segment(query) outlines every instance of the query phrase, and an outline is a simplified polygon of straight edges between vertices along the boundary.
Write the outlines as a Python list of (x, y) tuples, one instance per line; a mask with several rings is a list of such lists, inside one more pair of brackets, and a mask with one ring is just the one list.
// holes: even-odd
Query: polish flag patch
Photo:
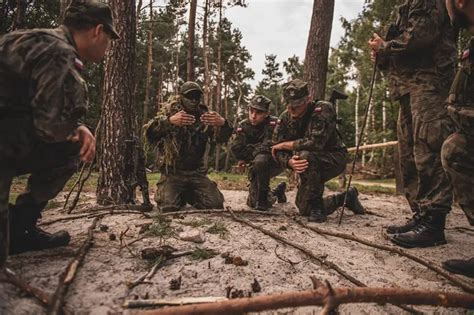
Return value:
[(322, 112), (322, 108), (320, 107), (316, 107), (313, 112), (316, 113), (321, 113)]
[(244, 130), (240, 127), (238, 127), (236, 131), (238, 133), (240, 133)]
[(76, 58), (74, 60), (74, 64), (77, 69), (81, 71), (84, 69), (84, 65), (82, 61), (80, 59)]
[(276, 126), (277, 125), (277, 121), (270, 121), (269, 125), (270, 123), (270, 126)]
[(470, 50), (465, 50), (463, 53), (461, 60), (464, 60), (468, 58), (470, 54)]

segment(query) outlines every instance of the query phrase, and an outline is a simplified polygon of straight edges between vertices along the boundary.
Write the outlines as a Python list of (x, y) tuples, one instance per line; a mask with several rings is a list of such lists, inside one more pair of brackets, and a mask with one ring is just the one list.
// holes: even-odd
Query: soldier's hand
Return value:
[(86, 163), (90, 163), (94, 160), (96, 149), (96, 140), (94, 136), (88, 128), (84, 126), (80, 126), (74, 131), (73, 135), (68, 138), (69, 141), (74, 142), (79, 142), (81, 146), (80, 149), (80, 160)]
[(246, 162), (242, 160), (239, 160), (238, 163), (238, 170), (240, 173), (244, 173), (246, 168)]
[(200, 119), (203, 124), (215, 127), (220, 127), (224, 125), (225, 123), (225, 119), (216, 112), (215, 111), (211, 111), (201, 115)]
[(288, 162), (289, 166), (297, 173), (299, 174), (305, 172), (309, 165), (309, 162), (305, 159), (300, 159), (300, 157), (296, 155), (294, 155)]
[(379, 36), (378, 34), (374, 33), (372, 38), (368, 41), (368, 43), (371, 49), (376, 52), (382, 48), (385, 47), (386, 43), (384, 39)]
[(286, 150), (290, 151), (293, 150), (294, 141), (285, 141), (287, 142), (282, 142), (272, 146), (272, 155), (276, 160), (276, 155), (277, 151), (282, 150)]
[(194, 116), (189, 114), (182, 110), (182, 111), (179, 112), (175, 114), (169, 118), (170, 123), (179, 127), (186, 126), (194, 124), (195, 120), (195, 118)]

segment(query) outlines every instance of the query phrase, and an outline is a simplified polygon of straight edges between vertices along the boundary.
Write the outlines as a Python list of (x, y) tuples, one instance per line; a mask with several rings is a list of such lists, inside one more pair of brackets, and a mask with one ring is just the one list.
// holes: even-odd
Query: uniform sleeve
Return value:
[(157, 143), (160, 139), (174, 129), (174, 126), (169, 122), (169, 118), (167, 114), (162, 110), (152, 119), (143, 127), (144, 131), (147, 141), (151, 144)]
[(233, 128), (230, 125), (227, 120), (225, 120), (225, 124), (221, 127), (217, 127), (216, 142), (219, 143), (223, 143), (227, 142), (230, 138), (233, 132)]
[[(288, 137), (286, 122), (283, 118), (286, 112), (284, 112), (280, 117), (279, 121), (273, 132), (272, 144), (277, 144), (286, 141), (290, 140)], [(288, 162), (291, 158), (293, 154), (289, 151), (284, 150), (280, 150), (276, 152), (276, 158), (277, 162), (281, 167), (286, 168), (288, 167)]]
[(248, 144), (247, 145), (246, 136), (243, 130), (239, 127), (236, 132), (236, 134), (232, 143), (231, 150), (235, 157), (239, 160), (243, 160), (247, 162), (251, 161), (253, 158), (254, 149), (254, 145)]
[(295, 151), (319, 151), (324, 150), (329, 139), (336, 129), (336, 125), (335, 112), (332, 104), (324, 102), (320, 107), (316, 107), (312, 115), (312, 121), (311, 119), (310, 129), (305, 138), (299, 139), (294, 142), (294, 147)]
[(437, 13), (435, 1), (433, 0), (414, 0), (408, 10), (408, 24), (405, 31), (396, 38), (387, 42), (386, 46), (381, 48), (379, 52), (381, 56), (388, 55), (414, 52), (420, 49), (430, 49), (429, 46), (435, 42), (440, 36), (441, 21)]
[(67, 137), (78, 127), (78, 119), (87, 114), (87, 88), (85, 82), (74, 65), (74, 58), (69, 51), (65, 51), (59, 48), (53, 47), (34, 60), (26, 60), (34, 65), (31, 69), (31, 79), (35, 86), (34, 93), (31, 104), (32, 108), (33, 123), (37, 134), (43, 141), (50, 142), (59, 142), (66, 141)]

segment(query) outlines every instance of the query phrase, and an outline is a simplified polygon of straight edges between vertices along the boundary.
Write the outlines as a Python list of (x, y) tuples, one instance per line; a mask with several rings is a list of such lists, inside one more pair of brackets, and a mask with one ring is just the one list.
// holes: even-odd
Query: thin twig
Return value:
[(0, 282), (6, 282), (14, 285), (26, 293), (34, 297), (45, 306), (47, 306), (50, 304), (51, 298), (49, 295), (40, 289), (32, 286), (23, 280), (15, 274), (11, 269), (5, 268), (3, 272), (4, 277), (0, 277)]
[(335, 232), (326, 230), (316, 227), (305, 224), (299, 219), (294, 220), (300, 225), (317, 233), (336, 237), (357, 242), (365, 245), (371, 247), (391, 252), (410, 259), (430, 269), (450, 281), (455, 285), (461, 288), (465, 291), (470, 293), (474, 293), (474, 287), (470, 284), (457, 277), (450, 274), (434, 264), (434, 263), (424, 259), (416, 256), (401, 249), (393, 246), (389, 246), (372, 242), (352, 235), (339, 232)]
[(94, 162), (89, 164), (87, 175), (82, 180), (82, 174), (83, 170), (81, 171), (81, 175), (79, 179), (77, 180), (80, 180), (80, 184), (78, 190), (74, 199), (72, 203), (67, 212), (69, 214), (71, 213), (76, 206), (78, 202), (83, 189), (83, 187), (85, 183), (89, 178), (92, 172), (92, 167), (93, 169)]
[(93, 241), (93, 232), (96, 227), (100, 217), (96, 217), (93, 221), (91, 225), (88, 229), (88, 236), (79, 250), (77, 256), (71, 260), (66, 269), (61, 275), (59, 281), (58, 287), (57, 287), (51, 302), (50, 308), (48, 310), (48, 314), (52, 314), (54, 315), (63, 313), (63, 309), (64, 299), (67, 293), (69, 287), (72, 283), (74, 279), (78, 269), (82, 263), (88, 251), (92, 247)]
[(85, 169), (86, 163), (84, 163), (81, 168), (81, 170), (79, 176), (76, 181), (73, 185), (68, 194), (66, 197), (63, 207), (63, 209), (65, 209), (69, 201), (69, 199), (77, 185), (78, 185), (83, 175)]
[(278, 254), (277, 250), (278, 246), (278, 243), (275, 247), (274, 251), (276, 256), (276, 257), (285, 262), (288, 263), (294, 268), (294, 265), (301, 263), (301, 261), (297, 262), (294, 262), (287, 258), (282, 257)]
[(116, 215), (135, 214), (145, 216), (146, 218), (150, 218), (151, 216), (147, 214), (140, 211), (126, 210), (109, 210), (111, 211), (107, 211), (100, 213), (87, 213), (75, 215), (66, 216), (39, 223), (40, 226), (45, 226), (53, 224), (59, 222), (79, 219), (84, 218), (88, 218), (88, 219), (92, 218), (101, 217), (107, 215)]

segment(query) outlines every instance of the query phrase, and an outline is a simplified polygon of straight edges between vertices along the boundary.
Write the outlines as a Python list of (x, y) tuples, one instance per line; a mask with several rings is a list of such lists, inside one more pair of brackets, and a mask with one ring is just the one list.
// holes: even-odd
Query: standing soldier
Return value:
[(177, 211), (188, 203), (199, 209), (219, 209), (223, 208), (224, 197), (217, 187), (216, 183), (208, 178), (203, 159), (207, 142), (215, 136), (218, 143), (226, 142), (232, 134), (232, 130), (227, 121), (216, 112), (208, 110), (207, 106), (201, 103), (202, 93), (201, 87), (195, 82), (186, 82), (180, 88), (180, 95), (176, 98), (163, 105), (158, 114), (144, 126), (146, 136), (150, 144), (156, 145), (160, 167), (161, 177), (157, 184), (157, 190), (155, 194), (155, 201), (162, 212)]
[[(474, 226), (474, 38), (471, 38), (468, 50), (463, 53), (461, 65), (456, 75), (448, 97), (448, 111), (456, 126), (456, 131), (444, 142), (441, 153), (443, 165), (452, 184), (455, 198), (466, 215), (470, 224)], [(474, 0), (447, 0), (446, 5), (453, 25), (462, 28), (467, 28), (474, 35)], [(473, 278), (474, 278), (474, 258), (466, 260), (449, 260), (443, 263), (444, 269)]]
[(270, 115), (269, 108), (271, 104), (271, 100), (264, 96), (256, 95), (251, 101), (248, 108), (248, 119), (243, 120), (239, 125), (236, 131), (236, 135), (231, 148), (232, 152), (239, 161), (239, 165), (251, 163), (251, 167), (249, 171), (249, 178), (250, 182), (249, 191), (249, 195), (247, 199), (247, 205), (258, 210), (268, 210), (276, 200), (280, 203), (286, 202), (286, 197), (285, 193), (286, 185), (283, 181), (270, 193), (270, 179), (281, 173), (283, 169), (280, 165), (276, 163), (271, 154), (272, 139), (272, 135), (277, 123), (278, 118)]
[(391, 97), (401, 103), (397, 130), (404, 189), (408, 202), (414, 214), (413, 219), (401, 226), (389, 226), (387, 230), (392, 242), (404, 247), (423, 247), (434, 246), (446, 243), (444, 232), (446, 215), (451, 211), (452, 197), (452, 190), (441, 163), (441, 147), (443, 142), (453, 131), (452, 125), (444, 105), (454, 73), (456, 61), (455, 33), (451, 25), (443, 0), (407, 0), (399, 7), (396, 23), (391, 26), (386, 41), (375, 33), (369, 44), (382, 69), (387, 71), (389, 77)]
[[(336, 111), (332, 103), (324, 101), (313, 101), (309, 98), (307, 83), (298, 79), (294, 79), (283, 86), (283, 99), (288, 109), (282, 113), (274, 134), (272, 153), (282, 167), (290, 168), (300, 175), (301, 181), (296, 198), (296, 204), (301, 214), (305, 216), (309, 216), (309, 220), (315, 222), (323, 222), (327, 220), (327, 215), (332, 213), (344, 203), (345, 193), (340, 193), (323, 199), (324, 183), (341, 174), (346, 168), (348, 153), (339, 135), (336, 127), (337, 121)], [(347, 199), (347, 207), (357, 214), (364, 214), (365, 210), (358, 200), (358, 193), (356, 189), (351, 187)]]
[[(37, 222), (46, 204), (60, 192), (67, 181), (76, 170), (80, 158), (84, 162), (92, 162), (95, 155), (95, 138), (87, 127), (78, 124), (78, 119), (87, 112), (87, 89), (81, 74), (83, 67), (82, 61), (100, 62), (112, 38), (119, 38), (113, 26), (112, 15), (108, 6), (98, 2), (84, 1), (70, 6), (65, 13), (64, 25), (56, 29), (40, 29), (16, 31), (0, 37), (0, 268), (4, 266), (8, 251), (8, 237), (10, 237), (10, 253), (18, 253), (31, 250), (38, 250), (68, 245), (70, 237), (66, 230), (50, 234), (37, 227)], [(15, 205), (9, 205), (9, 191), (13, 177), (30, 172), (26, 191), (18, 196)]]

